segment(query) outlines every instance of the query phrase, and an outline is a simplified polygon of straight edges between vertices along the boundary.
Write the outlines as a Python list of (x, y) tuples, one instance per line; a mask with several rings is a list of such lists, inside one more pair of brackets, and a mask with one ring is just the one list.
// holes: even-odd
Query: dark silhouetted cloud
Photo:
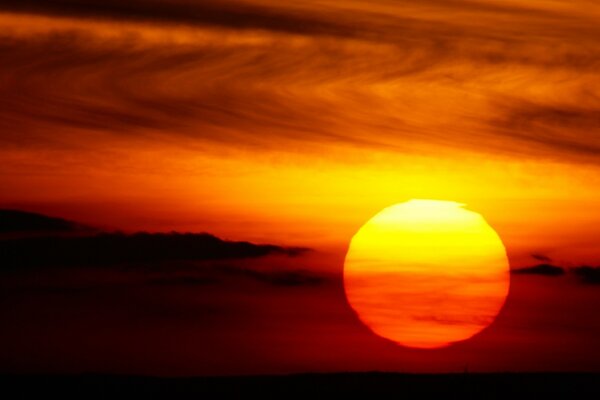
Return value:
[[(58, 233), (75, 231), (81, 232), (79, 224), (59, 218), (51, 218), (43, 215), (12, 210), (0, 211), (1, 232), (41, 231), (48, 233), (42, 236), (8, 237), (0, 240), (0, 264), (3, 270), (16, 270), (24, 268), (48, 267), (95, 266), (106, 266), (128, 264), (156, 264), (165, 262), (254, 258), (275, 254), (290, 256), (296, 256), (306, 252), (306, 248), (284, 247), (268, 244), (256, 244), (240, 241), (226, 241), (207, 233), (136, 233), (132, 234), (116, 233), (98, 233), (73, 236), (51, 235), (54, 230)], [(283, 282), (286, 276), (281, 276)]]
[(529, 274), (533, 275), (556, 276), (560, 276), (565, 274), (564, 268), (550, 264), (539, 264), (534, 266), (517, 269), (513, 269), (510, 273), (517, 274)]
[(54, 232), (58, 233), (65, 232), (77, 232), (83, 230), (84, 226), (64, 219), (45, 216), (40, 214), (16, 210), (0, 209), (0, 234), (15, 233), (33, 233)]
[(514, 274), (533, 275), (539, 275), (556, 277), (565, 275), (566, 273), (570, 273), (576, 276), (582, 283), (595, 285), (600, 283), (600, 267), (589, 266), (585, 265), (572, 267), (567, 268), (546, 263), (533, 266), (513, 270), (510, 272)]
[(225, 241), (206, 233), (199, 234), (189, 233), (137, 233), (133, 234), (111, 233), (103, 233), (99, 235), (75, 237), (39, 237), (0, 240), (0, 255), (3, 269), (12, 269), (51, 266), (101, 266), (121, 264), (158, 263), (168, 261), (233, 259), (260, 257), (273, 254), (297, 255), (307, 250), (302, 248), (288, 248), (272, 245), (263, 245), (246, 242), (235, 242)]
[(531, 255), (532, 257), (533, 258), (539, 261), (548, 263), (552, 261), (551, 258), (543, 254), (537, 253), (535, 253)]
[[(0, 212), (0, 216), (7, 216), (4, 230), (10, 232), (21, 232), (25, 230), (40, 230), (40, 235), (8, 236), (0, 239), (0, 272), (8, 273), (1, 285), (3, 290), (11, 290), (20, 292), (77, 293), (91, 292), (123, 287), (177, 286), (184, 287), (207, 286), (235, 286), (248, 287), (252, 282), (273, 287), (305, 287), (318, 286), (328, 282), (331, 278), (322, 273), (287, 265), (288, 259), (305, 253), (309, 249), (235, 241), (227, 241), (206, 233), (111, 233), (77, 229), (82, 225), (67, 220), (14, 210)], [(261, 258), (272, 256), (268, 262)], [(78, 233), (65, 235), (63, 231)]]
[(578, 266), (580, 267), (575, 267), (571, 269), (573, 273), (581, 279), (583, 283), (589, 284), (593, 284), (595, 285), (600, 284), (600, 267), (584, 266)]

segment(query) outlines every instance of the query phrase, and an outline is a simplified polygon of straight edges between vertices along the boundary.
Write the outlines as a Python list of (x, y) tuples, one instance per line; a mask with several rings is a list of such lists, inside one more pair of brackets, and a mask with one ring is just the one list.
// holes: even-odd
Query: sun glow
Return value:
[(363, 322), (378, 335), (409, 347), (436, 348), (469, 338), (491, 324), (505, 301), (509, 286), (509, 265), (502, 241), (481, 215), (463, 208), (463, 204), (445, 201), (425, 200), (412, 200), (386, 208), (365, 223), (353, 237), (345, 260), (344, 281), (348, 301)]

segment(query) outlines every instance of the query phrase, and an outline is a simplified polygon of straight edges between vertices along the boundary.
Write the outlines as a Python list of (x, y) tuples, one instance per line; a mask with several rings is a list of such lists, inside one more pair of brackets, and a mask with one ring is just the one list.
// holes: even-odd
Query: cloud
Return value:
[(8, 239), (0, 241), (1, 265), (5, 269), (58, 266), (62, 267), (75, 266), (105, 266), (125, 264), (154, 264), (169, 261), (213, 260), (251, 258), (261, 257), (272, 254), (282, 254), (294, 257), (307, 250), (302, 248), (287, 248), (274, 245), (253, 244), (248, 242), (237, 242), (225, 241), (207, 233), (175, 233), (137, 233), (133, 234), (111, 233), (104, 233), (91, 236), (63, 237), (41, 237)]
[(505, 136), (513, 138), (522, 142), (524, 148), (532, 146), (538, 148), (540, 152), (551, 154), (557, 153), (576, 154), (587, 159), (594, 158), (600, 155), (600, 141), (597, 136), (592, 134), (600, 129), (600, 103), (597, 98), (591, 101), (583, 92), (579, 98), (580, 105), (558, 104), (542, 104), (514, 101), (505, 110), (503, 119), (495, 121), (498, 127), (502, 129)]
[(546, 262), (548, 263), (552, 261), (551, 258), (545, 255), (537, 253), (535, 253), (531, 255), (532, 257), (533, 258), (539, 261)]
[(165, 287), (169, 286), (188, 287), (236, 286), (236, 281), (246, 288), (251, 282), (272, 287), (308, 287), (324, 285), (331, 278), (322, 273), (288, 265), (289, 259), (306, 253), (310, 249), (235, 241), (227, 241), (206, 233), (135, 233), (131, 234), (103, 232), (89, 228), (81, 231), (79, 223), (16, 210), (1, 210), (0, 215), (5, 231), (22, 233), (25, 229), (34, 230), (40, 234), (19, 236), (10, 235), (0, 239), (0, 272), (6, 273), (2, 286), (3, 290), (33, 291), (53, 293), (79, 293), (123, 287)]
[[(568, 273), (575, 275), (582, 283), (589, 284), (600, 284), (600, 267), (587, 266), (585, 265), (566, 268), (546, 263), (533, 266), (511, 270), (511, 274), (524, 275), (540, 275), (554, 277), (564, 276)], [(534, 255), (534, 258), (539, 259), (550, 259), (542, 255)]]
[(321, 150), (341, 146), (358, 146), (406, 152), (426, 152), (432, 145), (563, 159), (575, 162), (595, 160), (600, 150), (600, 141), (588, 133), (598, 127), (599, 100), (590, 89), (598, 84), (594, 71), (600, 63), (600, 46), (594, 39), (600, 31), (592, 12), (577, 8), (563, 10), (550, 4), (524, 5), (472, 1), (378, 2), (355, 2), (349, 5), (319, 2), (290, 5), (279, 2), (155, 1), (109, 2), (65, 0), (58, 2), (14, 0), (0, 5), (6, 11), (45, 15), (55, 22), (52, 29), (42, 29), (45, 23), (28, 14), (32, 31), (21, 35), (5, 29), (0, 46), (0, 67), (10, 83), (0, 93), (0, 143), (19, 149), (78, 149), (84, 163), (88, 150), (100, 151), (114, 140), (137, 146), (139, 139), (158, 144), (179, 137), (181, 145), (207, 149), (206, 144), (271, 151)]
[[(256, 244), (240, 241), (226, 241), (207, 233), (136, 233), (132, 234), (112, 233), (81, 230), (79, 224), (59, 218), (51, 218), (43, 215), (12, 210), (0, 210), (3, 233), (10, 233), (28, 231), (40, 231), (46, 235), (18, 237), (10, 236), (0, 240), (0, 264), (3, 270), (17, 270), (25, 268), (87, 266), (108, 266), (128, 264), (134, 265), (139, 264), (154, 265), (166, 262), (255, 258), (276, 254), (296, 257), (309, 249), (294, 247), (284, 247), (268, 244)], [(55, 234), (66, 232), (79, 232), (79, 235), (66, 236)]]
[(529, 274), (533, 275), (556, 276), (560, 276), (565, 274), (564, 268), (550, 264), (539, 264), (534, 266), (511, 270), (511, 274)]
[[(328, 35), (394, 42), (421, 33), (442, 37), (450, 34), (453, 38), (476, 34), (485, 38), (497, 39), (520, 28), (538, 30), (554, 23), (556, 28), (587, 32), (594, 27), (594, 21), (577, 15), (571, 15), (552, 8), (531, 7), (501, 3), (484, 3), (469, 1), (454, 1), (450, 3), (437, 0), (423, 0), (421, 7), (408, 7), (401, 0), (395, 5), (375, 2), (359, 1), (349, 4), (340, 5), (333, 2), (307, 2), (291, 5), (275, 1), (214, 0), (186, 1), (179, 0), (166, 2), (151, 0), (133, 0), (128, 2), (91, 0), (66, 0), (51, 2), (40, 0), (6, 0), (0, 5), (0, 9), (9, 12), (19, 12), (82, 18), (101, 18), (114, 20), (159, 22), (168, 24), (201, 26), (203, 25), (237, 29), (257, 29), (288, 33)], [(479, 25), (466, 23), (458, 17), (465, 14), (474, 14), (486, 19), (503, 18), (513, 19), (513, 28), (488, 26), (484, 32)], [(524, 23), (530, 23), (527, 27), (520, 26)], [(393, 28), (404, 28), (400, 32)]]
[(575, 267), (571, 268), (571, 271), (582, 280), (583, 283), (590, 284), (600, 284), (600, 267), (584, 266)]
[(79, 232), (90, 229), (82, 225), (64, 219), (51, 217), (39, 214), (16, 210), (0, 209), (0, 234), (19, 234), (42, 233), (58, 233)]
[(301, 13), (272, 5), (262, 5), (239, 1), (172, 1), (168, 2), (135, 0), (126, 2), (112, 1), (90, 1), (66, 0), (51, 3), (37, 0), (12, 1), (2, 1), (0, 9), (12, 12), (36, 13), (84, 18), (99, 18), (123, 20), (138, 20), (177, 24), (205, 25), (241, 29), (264, 29), (291, 33), (312, 34), (332, 34), (351, 35), (354, 30), (341, 21), (336, 21), (327, 16), (320, 16), (316, 13)]

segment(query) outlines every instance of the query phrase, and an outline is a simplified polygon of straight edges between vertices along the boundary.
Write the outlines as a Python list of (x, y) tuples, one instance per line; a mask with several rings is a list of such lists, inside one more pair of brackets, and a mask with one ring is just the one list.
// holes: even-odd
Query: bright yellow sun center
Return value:
[(411, 200), (384, 209), (364, 224), (352, 239), (345, 261), (344, 272), (344, 283), (348, 301), (363, 322), (378, 335), (409, 347), (432, 348), (441, 347), (469, 338), (489, 325), (494, 319), (503, 305), (509, 289), (509, 266), (504, 246), (498, 235), (479, 214), (465, 209), (462, 204), (447, 201)]

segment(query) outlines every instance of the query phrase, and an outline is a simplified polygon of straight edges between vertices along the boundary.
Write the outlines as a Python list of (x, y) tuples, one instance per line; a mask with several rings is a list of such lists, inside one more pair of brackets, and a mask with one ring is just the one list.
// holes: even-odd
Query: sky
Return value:
[[(356, 370), (387, 370), (409, 372), (475, 371), (600, 370), (599, 278), (600, 196), (600, 6), (594, 1), (377, 0), (227, 1), (6, 0), (0, 4), (0, 208), (13, 211), (1, 214), (7, 227), (0, 227), (0, 247), (5, 248), (0, 314), (7, 323), (0, 336), (10, 349), (0, 356), (0, 369), (7, 371), (89, 371), (183, 375), (245, 374)], [(352, 235), (370, 218), (384, 208), (413, 198), (455, 201), (482, 215), (503, 240), (513, 272), (508, 300), (494, 323), (475, 338), (440, 350), (409, 350), (375, 335), (360, 323), (345, 299), (341, 272)], [(186, 250), (207, 237), (179, 235), (173, 232), (214, 235), (204, 254)], [(65, 219), (57, 225), (33, 219), (15, 209)], [(152, 258), (130, 258), (128, 250), (153, 249)], [(243, 252), (230, 243), (251, 242)]]

